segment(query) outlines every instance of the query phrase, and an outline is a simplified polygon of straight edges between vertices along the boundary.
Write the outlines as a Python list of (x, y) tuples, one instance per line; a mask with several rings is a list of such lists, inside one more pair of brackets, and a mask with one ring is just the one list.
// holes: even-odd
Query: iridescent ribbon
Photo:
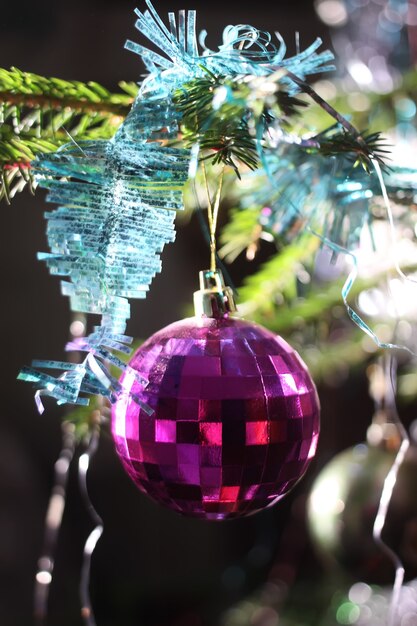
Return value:
[[(369, 336), (375, 342), (378, 347), (386, 349), (397, 349), (404, 350), (415, 357), (415, 352), (405, 345), (381, 341), (377, 335), (352, 308), (348, 302), (349, 293), (357, 276), (358, 272), (357, 259), (353, 253), (334, 244), (333, 242), (328, 241), (324, 243), (337, 252), (341, 252), (348, 255), (353, 261), (353, 268), (345, 282), (342, 291), (343, 300), (349, 316), (355, 324)], [(397, 272), (402, 279), (417, 284), (416, 280), (404, 274), (399, 265), (395, 252), (395, 245), (396, 237), (395, 228), (391, 205), (379, 163), (373, 158), (372, 163), (378, 178), (391, 232), (393, 252), (393, 258), (394, 266)]]
[(405, 280), (417, 284), (417, 280), (404, 274), (398, 262), (396, 254), (396, 232), (393, 214), (387, 190), (381, 169), (379, 163), (373, 159), (373, 164), (379, 183), (386, 211), (388, 221), (390, 227), (393, 251), (393, 258), (395, 269), (400, 277)]
[(69, 470), (75, 447), (75, 433), (74, 426), (68, 422), (63, 422), (61, 427), (62, 435), (62, 449), (55, 464), (54, 483), (50, 497), (45, 520), (45, 526), (42, 553), (38, 560), (38, 568), (35, 579), (34, 598), (34, 615), (37, 626), (45, 626), (48, 610), (48, 604), (50, 585), (52, 581), (55, 561), (55, 550), (65, 508), (66, 492)]
[(85, 543), (83, 553), (83, 559), (81, 571), (80, 585), (81, 615), (86, 626), (96, 626), (96, 623), (90, 597), (89, 587), (90, 583), (91, 559), (97, 543), (101, 536), (103, 531), (103, 522), (91, 501), (89, 494), (87, 482), (87, 475), (91, 461), (95, 454), (98, 448), (100, 437), (100, 422), (97, 420), (92, 429), (88, 446), (86, 451), (79, 457), (78, 468), (79, 483), (81, 494), (88, 512), (95, 526), (89, 535)]
[(402, 441), (393, 463), (385, 479), (373, 528), (373, 536), (375, 541), (382, 549), (390, 559), (394, 566), (395, 570), (395, 579), (393, 587), (389, 613), (387, 622), (387, 626), (395, 626), (401, 591), (404, 579), (404, 567), (399, 556), (391, 547), (386, 544), (382, 538), (382, 532), (384, 528), (393, 493), (395, 488), (399, 471), (404, 461), (407, 452), (410, 446), (410, 441), (407, 433), (399, 418), (396, 410), (395, 397), (395, 389), (396, 385), (393, 379), (395, 375), (396, 361), (391, 353), (385, 359), (385, 366), (384, 370), (386, 401), (390, 415), (395, 418), (395, 422), (401, 436)]

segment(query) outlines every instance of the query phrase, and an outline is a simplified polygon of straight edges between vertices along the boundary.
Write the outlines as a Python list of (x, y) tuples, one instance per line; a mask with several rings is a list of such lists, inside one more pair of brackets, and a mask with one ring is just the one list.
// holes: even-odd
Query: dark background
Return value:
[[(221, 524), (186, 520), (153, 504), (135, 489), (118, 464), (109, 435), (105, 432), (89, 477), (91, 498), (104, 520), (105, 531), (93, 559), (91, 588), (98, 626), (164, 625), (193, 626), (219, 623), (219, 613), (260, 585), (274, 571), (288, 580), (313, 578), (320, 570), (309, 545), (303, 516), (306, 493), (316, 472), (336, 451), (363, 439), (372, 410), (363, 376), (356, 376), (342, 389), (319, 389), (323, 405), (322, 434), (318, 455), (303, 482), (286, 500), (271, 510), (243, 520)], [(2, 270), (2, 394), (0, 430), (0, 626), (31, 626), (33, 581), (43, 536), (43, 521), (53, 480), (53, 467), (60, 448), (60, 411), (51, 403), (43, 416), (37, 414), (30, 386), (15, 381), (19, 368), (35, 358), (64, 359), (63, 347), (67, 339), (70, 317), (67, 299), (60, 296), (58, 279), (49, 276), (46, 267), (35, 259), (37, 250), (47, 250), (42, 215), (46, 208), (42, 190), (34, 198), (23, 192), (9, 206), (2, 204), (1, 266)], [(0, 65), (68, 79), (96, 80), (115, 90), (119, 80), (138, 80), (143, 70), (137, 56), (122, 49), (126, 38), (137, 40), (133, 10), (137, 2), (73, 0), (69, 3), (57, 2), (9, 3), (1, 9), (0, 34)], [(177, 242), (167, 247), (163, 256), (164, 272), (156, 278), (146, 302), (133, 302), (129, 334), (144, 338), (170, 322), (183, 317), (197, 284), (197, 272), (207, 264), (208, 254), (196, 219), (178, 229)], [(216, 47), (223, 27), (230, 23), (249, 23), (261, 29), (281, 32), (294, 54), (294, 32), (299, 31), (303, 48), (319, 34), (329, 46), (329, 35), (315, 14), (312, 1), (259, 1), (251, 3), (209, 2), (154, 2), (162, 17), (169, 10), (198, 8), (198, 29), (207, 28), (209, 45)], [(67, 505), (57, 553), (55, 575), (51, 589), (50, 625), (55, 626), (80, 625), (78, 588), (82, 546), (92, 525), (79, 494), (75, 466), (70, 476)], [(241, 260), (229, 270), (236, 285), (256, 267)]]

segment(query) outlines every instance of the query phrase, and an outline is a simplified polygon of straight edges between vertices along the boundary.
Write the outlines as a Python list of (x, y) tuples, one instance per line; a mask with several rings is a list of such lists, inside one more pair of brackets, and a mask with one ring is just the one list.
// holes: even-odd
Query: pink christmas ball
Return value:
[(176, 322), (156, 333), (137, 350), (130, 362), (131, 366), (150, 382), (143, 389), (127, 371), (121, 379), (123, 386), (152, 408), (154, 413), (149, 416), (129, 394), (123, 395), (112, 407), (112, 432), (117, 452), (125, 469), (139, 489), (156, 501), (187, 516), (218, 520), (251, 514), (272, 505), (284, 497), (304, 474), (316, 451), (319, 429), (319, 402), (314, 384), (305, 365), (296, 352), (280, 337), (258, 325), (233, 317), (216, 319), (201, 317)]

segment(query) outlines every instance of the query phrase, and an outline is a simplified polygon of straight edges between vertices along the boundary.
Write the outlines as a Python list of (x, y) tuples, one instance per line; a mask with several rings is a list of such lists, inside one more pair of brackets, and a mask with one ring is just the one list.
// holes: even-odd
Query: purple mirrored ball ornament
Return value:
[(319, 402), (314, 384), (305, 365), (296, 352), (280, 337), (256, 324), (226, 315), (218, 318), (194, 317), (171, 324), (155, 334), (137, 350), (130, 362), (131, 366), (150, 382), (143, 389), (127, 371), (121, 380), (126, 390), (135, 394), (154, 410), (149, 416), (128, 393), (120, 398), (112, 408), (112, 433), (118, 455), (125, 469), (139, 489), (156, 501), (182, 514), (205, 519), (219, 520), (247, 515), (261, 510), (281, 500), (304, 474), (316, 451), (319, 429)]

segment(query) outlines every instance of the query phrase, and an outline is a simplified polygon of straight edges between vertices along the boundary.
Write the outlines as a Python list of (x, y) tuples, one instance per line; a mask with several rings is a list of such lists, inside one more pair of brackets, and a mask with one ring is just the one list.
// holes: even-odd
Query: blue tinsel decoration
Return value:
[[(228, 26), (224, 31), (222, 44), (215, 53), (205, 46), (205, 32), (199, 37), (203, 53), (199, 56), (195, 27), (196, 11), (179, 11), (178, 24), (173, 13), (169, 13), (169, 29), (165, 26), (150, 2), (146, 0), (148, 11), (137, 11), (136, 28), (161, 51), (156, 52), (129, 40), (125, 46), (139, 55), (150, 73), (143, 83), (129, 115), (111, 141), (69, 143), (55, 153), (39, 156), (32, 165), (39, 185), (49, 190), (47, 201), (61, 205), (45, 216), (48, 222), (47, 233), (50, 252), (38, 254), (40, 259), (45, 260), (52, 274), (68, 277), (62, 284), (62, 294), (69, 296), (72, 310), (102, 315), (101, 325), (89, 336), (66, 347), (70, 350), (85, 350), (88, 356), (79, 364), (51, 361), (34, 361), (31, 368), (24, 368), (18, 377), (35, 384), (39, 407), (42, 411), (41, 394), (52, 396), (60, 403), (88, 404), (81, 393), (102, 395), (113, 401), (124, 391), (110, 372), (105, 362), (125, 370), (125, 365), (112, 351), (129, 352), (132, 339), (124, 335), (129, 312), (129, 298), (144, 298), (153, 278), (161, 269), (160, 255), (165, 244), (174, 240), (174, 213), (182, 208), (182, 190), (189, 174), (192, 153), (186, 149), (167, 147), (164, 142), (177, 136), (180, 118), (172, 102), (173, 91), (193, 78), (203, 75), (205, 69), (230, 76), (245, 75), (265, 76), (282, 68), (295, 72), (302, 79), (309, 75), (331, 69), (332, 54), (328, 51), (316, 53), (321, 43), (318, 38), (309, 48), (285, 60), (286, 46), (278, 34), (274, 44), (270, 34), (261, 32), (251, 26)], [(289, 93), (297, 93), (300, 89), (289, 78), (283, 77)], [(64, 371), (57, 378), (40, 372), (38, 367)]]

